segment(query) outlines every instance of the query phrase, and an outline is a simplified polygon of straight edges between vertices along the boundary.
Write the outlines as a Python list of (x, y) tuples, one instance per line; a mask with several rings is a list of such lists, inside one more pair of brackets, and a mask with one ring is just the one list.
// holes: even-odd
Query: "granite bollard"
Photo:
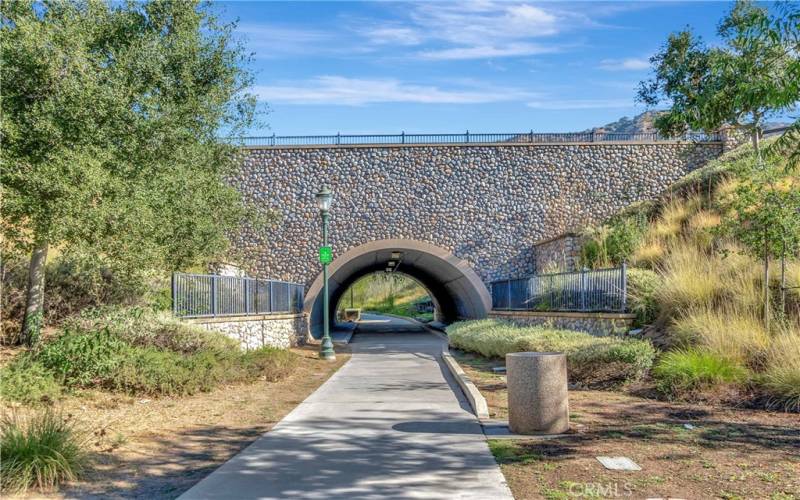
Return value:
[(544, 352), (522, 352), (506, 354), (508, 400), (509, 429), (516, 434), (557, 434), (565, 432), (569, 429), (569, 415), (566, 356), (562, 353)]

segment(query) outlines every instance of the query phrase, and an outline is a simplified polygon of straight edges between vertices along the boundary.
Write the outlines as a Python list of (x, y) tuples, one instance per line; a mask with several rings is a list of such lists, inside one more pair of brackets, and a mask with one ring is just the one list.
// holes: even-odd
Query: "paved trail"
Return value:
[(488, 500), (512, 498), (500, 471), (487, 447), (478, 422), (439, 358), (445, 341), (410, 322), (384, 317), (366, 315), (352, 340), (352, 359), (330, 379), (269, 432), (184, 494), (183, 499), (218, 498), (292, 498), (315, 499), (346, 498), (469, 498)]

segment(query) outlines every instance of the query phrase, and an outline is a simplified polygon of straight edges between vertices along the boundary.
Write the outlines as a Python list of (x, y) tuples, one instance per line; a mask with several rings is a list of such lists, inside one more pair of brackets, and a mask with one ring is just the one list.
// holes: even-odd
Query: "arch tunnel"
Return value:
[[(330, 320), (334, 321), (336, 305), (349, 287), (359, 279), (371, 273), (385, 271), (390, 261), (397, 262), (396, 272), (406, 274), (421, 284), (429, 293), (434, 303), (440, 320), (447, 323), (463, 319), (484, 319), (491, 308), (491, 296), (483, 282), (466, 261), (439, 247), (421, 241), (402, 239), (389, 239), (370, 242), (353, 248), (336, 258), (329, 266)], [(323, 280), (321, 272), (309, 288), (305, 298), (304, 310), (309, 316), (310, 333), (316, 338), (321, 336), (323, 321)]]

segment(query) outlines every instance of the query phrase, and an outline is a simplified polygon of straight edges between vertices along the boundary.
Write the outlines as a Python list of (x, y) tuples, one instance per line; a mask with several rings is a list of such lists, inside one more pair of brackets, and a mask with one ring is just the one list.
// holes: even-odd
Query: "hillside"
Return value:
[[(755, 185), (760, 174), (750, 146), (746, 145), (728, 153), (678, 182), (659, 200), (634, 206), (614, 216), (599, 227), (588, 228), (582, 252), (583, 265), (596, 268), (628, 262), (630, 307), (636, 314), (644, 335), (666, 351), (653, 372), (662, 391), (673, 396), (694, 398), (721, 397), (750, 399), (754, 404), (800, 409), (800, 257), (796, 248), (790, 248), (781, 267), (780, 254), (773, 256), (768, 280), (770, 300), (765, 306), (763, 262), (752, 241), (749, 245), (741, 228), (749, 224), (736, 209), (752, 191), (745, 188)], [(781, 173), (773, 185), (777, 192), (800, 192), (800, 174)], [(790, 227), (796, 217), (790, 213), (785, 223)], [(751, 208), (745, 213), (751, 221), (756, 209)], [(765, 309), (769, 311), (770, 323), (765, 322)], [(798, 198), (788, 197), (793, 207)]]
[[(615, 121), (604, 125), (584, 130), (583, 132), (622, 133), (629, 134), (652, 133), (656, 132), (653, 123), (659, 112), (657, 111), (646, 111), (631, 118), (626, 116)], [(789, 122), (775, 121), (777, 122), (769, 122), (764, 125), (765, 130), (782, 127), (790, 125)]]

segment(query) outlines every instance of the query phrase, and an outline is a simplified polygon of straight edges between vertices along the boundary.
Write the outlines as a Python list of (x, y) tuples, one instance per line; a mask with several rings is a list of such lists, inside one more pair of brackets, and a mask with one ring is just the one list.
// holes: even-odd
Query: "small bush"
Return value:
[(782, 407), (787, 410), (796, 411), (800, 410), (800, 331), (790, 331), (779, 335), (774, 339), (771, 347), (767, 354), (767, 365), (763, 376), (759, 378), (759, 385), (770, 397), (772, 406)]
[(143, 347), (153, 347), (183, 353), (191, 353), (208, 350), (221, 351), (239, 350), (238, 342), (219, 332), (209, 331), (177, 319), (167, 312), (156, 312), (148, 309), (135, 307), (128, 308), (112, 307), (89, 309), (79, 316), (66, 322), (65, 328), (80, 332), (92, 332), (106, 329), (111, 335), (132, 345)]
[(634, 339), (627, 339), (611, 336), (597, 337), (581, 332), (540, 327), (522, 327), (498, 320), (484, 320), (457, 322), (446, 328), (452, 346), (467, 351), (476, 352), (486, 357), (504, 357), (507, 353), (528, 351), (543, 352), (563, 352), (567, 355), (570, 379), (575, 382), (594, 387), (601, 387), (635, 380), (643, 376), (651, 366), (656, 353), (650, 342)]
[(668, 352), (661, 357), (653, 370), (658, 389), (665, 394), (672, 396), (681, 396), (687, 393), (709, 389), (721, 384), (740, 383), (747, 379), (748, 371), (740, 364), (720, 356), (714, 353), (697, 349), (686, 349)]
[(628, 297), (628, 305), (632, 313), (636, 314), (635, 326), (641, 326), (653, 323), (658, 316), (659, 310), (658, 303), (656, 299), (656, 294), (662, 283), (662, 279), (658, 274), (650, 270), (634, 268), (628, 268), (627, 273)]
[(34, 361), (29, 355), (22, 355), (0, 370), (0, 396), (5, 399), (27, 404), (52, 402), (58, 399), (61, 393), (61, 388), (51, 372), (46, 369), (41, 363)]
[(611, 219), (604, 225), (588, 231), (586, 235), (587, 239), (581, 251), (581, 262), (585, 267), (594, 268), (606, 267), (612, 265), (618, 265), (631, 259), (644, 237), (647, 226), (647, 216), (643, 211), (630, 214), (626, 213)]
[(741, 311), (733, 307), (710, 308), (709, 307), (689, 311), (676, 320), (670, 332), (678, 345), (699, 345), (721, 357), (758, 369), (763, 362), (763, 356), (770, 343), (770, 337), (765, 330), (761, 319), (754, 314), (747, 311)]
[(111, 374), (117, 369), (129, 348), (128, 344), (115, 337), (106, 330), (95, 332), (85, 332), (79, 333), (66, 329), (57, 339), (43, 344), (36, 356), (36, 360), (53, 373), (60, 382), (67, 386), (73, 386), (86, 387), (108, 379)]
[(9, 414), (3, 418), (0, 431), (0, 487), (6, 492), (24, 492), (32, 488), (43, 490), (51, 489), (63, 482), (78, 479), (87, 464), (87, 454), (85, 450), (85, 441), (70, 421), (48, 408), (27, 418), (23, 418), (16, 414)]

